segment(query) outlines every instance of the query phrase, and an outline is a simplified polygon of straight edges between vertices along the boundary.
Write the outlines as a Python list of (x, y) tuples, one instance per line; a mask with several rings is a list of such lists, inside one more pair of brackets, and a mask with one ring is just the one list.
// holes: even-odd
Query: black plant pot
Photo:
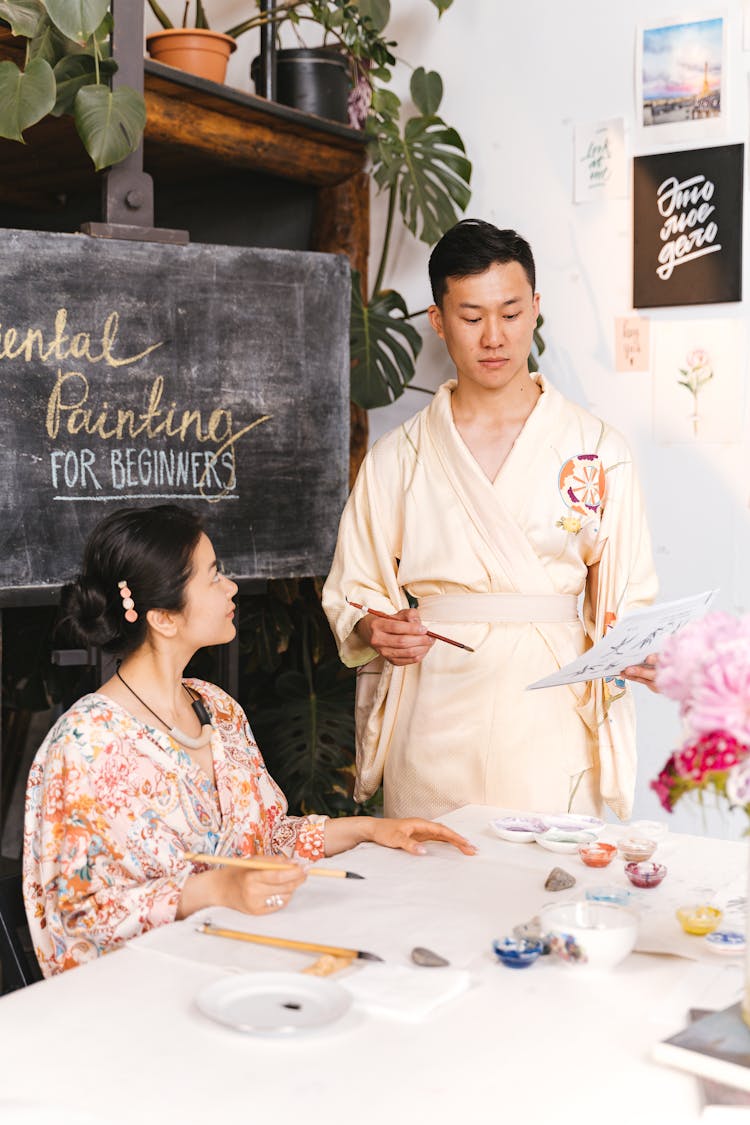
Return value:
[[(313, 48), (283, 49), (276, 53), (276, 99), (279, 103), (332, 120), (348, 123), (348, 99), (352, 88), (350, 67), (345, 56), (335, 48)], [(257, 91), (260, 81), (260, 58), (256, 57), (251, 64), (251, 77)]]

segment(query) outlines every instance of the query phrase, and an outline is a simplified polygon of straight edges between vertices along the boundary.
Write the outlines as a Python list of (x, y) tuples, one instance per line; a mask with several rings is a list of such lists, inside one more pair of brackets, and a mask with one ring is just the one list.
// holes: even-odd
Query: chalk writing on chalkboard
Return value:
[[(5, 407), (0, 424), (0, 589), (60, 583), (75, 569), (85, 535), (108, 507), (179, 500), (199, 508), (227, 566), (239, 577), (282, 576), (326, 571), (346, 490), (348, 431), (348, 269), (344, 260), (324, 255), (205, 246), (173, 247), (120, 243), (27, 232), (3, 232), (0, 270), (3, 301), (0, 328), (0, 389)], [(39, 283), (43, 276), (60, 278), (53, 290)]]

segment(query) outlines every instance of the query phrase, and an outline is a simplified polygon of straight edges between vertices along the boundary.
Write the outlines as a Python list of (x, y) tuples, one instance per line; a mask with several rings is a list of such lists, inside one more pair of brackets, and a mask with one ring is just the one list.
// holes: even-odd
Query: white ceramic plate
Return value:
[(576, 854), (581, 844), (594, 842), (597, 838), (595, 833), (586, 831), (571, 832), (555, 828), (551, 828), (535, 836), (536, 842), (549, 851), (565, 854)]
[(287, 1038), (316, 1031), (342, 1017), (352, 1004), (351, 995), (338, 984), (328, 979), (287, 972), (257, 972), (220, 978), (200, 991), (196, 999), (197, 1006), (203, 1014), (221, 1024), (250, 1035)]
[(550, 829), (554, 828), (569, 832), (582, 831), (593, 832), (596, 836), (604, 829), (605, 823), (602, 819), (592, 816), (566, 813), (564, 814), (539, 814), (538, 818), (543, 822), (546, 828)]
[(503, 840), (519, 843), (532, 842), (540, 832), (545, 831), (545, 826), (542, 820), (536, 817), (518, 815), (520, 816), (508, 816), (489, 821), (490, 826), (495, 834)]

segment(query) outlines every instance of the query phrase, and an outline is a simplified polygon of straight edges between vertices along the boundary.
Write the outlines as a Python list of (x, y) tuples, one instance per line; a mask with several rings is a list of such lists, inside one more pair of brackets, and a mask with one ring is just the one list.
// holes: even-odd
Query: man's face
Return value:
[(462, 278), (449, 278), (441, 309), (433, 304), (429, 311), (429, 318), (433, 328), (444, 341), (457, 371), (459, 385), (472, 385), (491, 390), (504, 388), (521, 375), (528, 374), (528, 358), (539, 310), (539, 295), (533, 293), (524, 269), (517, 261), (502, 264), (496, 263), (483, 273)]

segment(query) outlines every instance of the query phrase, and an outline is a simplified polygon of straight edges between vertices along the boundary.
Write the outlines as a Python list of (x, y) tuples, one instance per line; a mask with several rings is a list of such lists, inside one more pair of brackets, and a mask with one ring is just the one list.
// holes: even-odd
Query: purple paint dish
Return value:
[(663, 880), (667, 873), (667, 866), (651, 861), (631, 862), (625, 865), (625, 872), (632, 885), (644, 889), (648, 889), (658, 886)]

